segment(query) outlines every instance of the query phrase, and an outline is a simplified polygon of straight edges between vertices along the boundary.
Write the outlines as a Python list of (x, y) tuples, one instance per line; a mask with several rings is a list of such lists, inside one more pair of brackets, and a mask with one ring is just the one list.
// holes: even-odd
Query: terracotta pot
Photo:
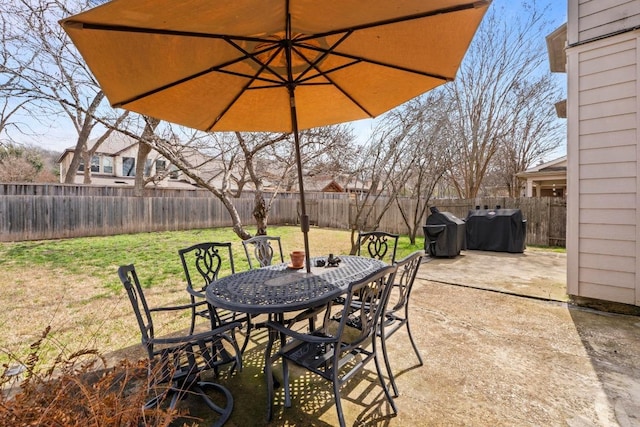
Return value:
[(296, 268), (303, 267), (304, 265), (305, 256), (305, 252), (303, 251), (294, 251), (290, 253), (292, 267)]

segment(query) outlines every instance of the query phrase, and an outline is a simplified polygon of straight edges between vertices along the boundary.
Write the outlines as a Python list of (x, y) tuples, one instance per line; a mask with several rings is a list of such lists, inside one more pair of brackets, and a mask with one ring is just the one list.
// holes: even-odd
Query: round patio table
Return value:
[(310, 260), (312, 266), (310, 274), (304, 269), (291, 269), (284, 263), (238, 273), (213, 281), (206, 289), (206, 299), (211, 305), (232, 311), (253, 314), (275, 314), (301, 310), (326, 304), (346, 291), (349, 283), (363, 278), (388, 265), (380, 260), (357, 256), (341, 256), (341, 261), (337, 267), (315, 267), (316, 260), (321, 259), (326, 260), (326, 257), (317, 257)]

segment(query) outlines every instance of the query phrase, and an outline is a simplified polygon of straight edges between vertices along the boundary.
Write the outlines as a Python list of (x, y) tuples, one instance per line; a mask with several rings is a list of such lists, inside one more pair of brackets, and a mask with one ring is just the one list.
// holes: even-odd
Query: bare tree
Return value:
[(371, 134), (368, 146), (360, 148), (360, 160), (351, 177), (360, 181), (363, 185), (362, 193), (355, 199), (353, 206), (353, 214), (351, 228), (351, 254), (355, 254), (357, 250), (357, 232), (364, 230), (377, 229), (384, 214), (394, 202), (399, 191), (403, 188), (410, 178), (412, 169), (415, 163), (415, 157), (411, 150), (411, 137), (419, 126), (420, 122), (413, 120), (407, 120), (402, 110), (393, 110), (381, 118)]
[[(91, 6), (90, 1), (26, 0), (13, 1), (3, 0), (2, 6), (11, 20), (10, 24), (12, 40), (20, 46), (20, 55), (14, 57), (18, 65), (14, 73), (20, 72), (20, 85), (33, 99), (31, 111), (32, 119), (38, 121), (42, 124), (51, 126), (62, 117), (66, 118), (77, 133), (74, 155), (65, 177), (65, 183), (73, 183), (79, 166), (84, 159), (87, 166), (92, 154), (99, 146), (99, 142), (88, 148), (89, 138), (96, 132), (110, 132), (96, 125), (101, 121), (119, 125), (126, 116), (126, 112), (116, 112), (104, 103), (104, 95), (73, 44), (57, 22), (61, 19)], [(84, 182), (90, 182), (90, 172), (85, 172)]]
[[(155, 136), (151, 140), (141, 138), (199, 186), (208, 190), (223, 203), (232, 220), (234, 232), (243, 240), (252, 236), (244, 228), (234, 204), (234, 199), (239, 197), (247, 189), (254, 191), (255, 197), (253, 215), (256, 222), (258, 234), (266, 234), (269, 210), (273, 200), (291, 175), (296, 176), (291, 137), (289, 134), (224, 132), (212, 133), (193, 132), (181, 140), (174, 135), (167, 134)], [(349, 128), (336, 126), (329, 129), (309, 131), (301, 133), (301, 150), (304, 154), (302, 160), (317, 164), (322, 156), (348, 144), (352, 137)], [(270, 199), (265, 198), (265, 183), (269, 184)], [(317, 135), (324, 135), (325, 138), (317, 139)]]
[[(253, 183), (255, 192), (254, 197), (254, 203), (253, 216), (256, 221), (257, 229), (256, 235), (267, 235), (267, 223), (272, 199), (267, 203), (264, 196), (264, 176), (258, 174), (257, 161), (261, 151), (274, 146), (279, 142), (287, 139), (287, 134), (281, 134), (272, 135), (268, 134), (243, 134), (239, 132), (234, 132), (235, 136), (244, 156), (242, 163), (242, 168), (245, 173), (243, 177), (238, 179), (241, 184), (238, 189), (242, 188), (246, 180), (245, 175)], [(290, 169), (290, 167), (285, 166), (286, 171)], [(273, 170), (278, 170), (272, 164)]]
[(147, 159), (153, 148), (146, 141), (154, 139), (155, 131), (161, 121), (152, 117), (143, 116), (145, 124), (141, 137), (139, 139), (138, 149), (136, 163), (136, 169), (134, 183), (134, 193), (138, 196), (142, 196), (144, 187), (148, 182), (152, 182), (156, 177), (151, 174), (145, 173), (147, 168)]
[[(558, 148), (566, 136), (564, 124), (556, 116), (556, 110), (552, 107), (557, 98), (557, 88), (551, 81), (551, 77), (547, 75), (532, 83), (526, 82), (516, 89), (517, 105), (514, 111), (515, 118), (511, 121), (512, 126), (505, 133), (504, 139), (493, 161), (493, 166), (500, 183), (506, 187), (511, 197), (517, 197), (519, 193), (519, 185), (516, 174), (527, 169)], [(533, 98), (537, 102), (530, 102)]]
[(447, 139), (444, 131), (447, 125), (447, 116), (446, 105), (442, 101), (442, 95), (438, 92), (431, 92), (406, 104), (397, 114), (402, 114), (404, 120), (413, 123), (413, 128), (407, 136), (408, 140), (408, 148), (401, 161), (400, 168), (408, 173), (407, 179), (398, 181), (392, 179), (391, 184), (394, 188), (395, 198), (396, 203), (408, 232), (410, 243), (415, 244), (416, 236), (422, 225), (428, 206), (436, 185), (446, 172), (448, 151)]
[[(238, 139), (244, 155), (244, 168), (255, 189), (255, 202), (253, 215), (257, 225), (257, 234), (265, 234), (268, 221), (268, 215), (272, 204), (279, 192), (283, 190), (290, 191), (298, 189), (298, 174), (295, 153), (293, 149), (293, 136), (287, 133), (286, 138), (280, 138), (272, 144), (265, 145), (257, 143), (250, 151), (238, 132)], [(339, 165), (338, 157), (342, 156), (344, 160), (352, 156), (351, 148), (354, 137), (350, 127), (343, 125), (335, 125), (305, 130), (300, 132), (299, 136), (302, 165), (306, 171), (305, 176), (311, 177), (321, 170), (324, 174), (339, 175), (343, 170)], [(271, 182), (270, 191), (271, 195), (267, 200), (264, 196), (264, 180)]]
[(26, 126), (17, 119), (17, 115), (22, 111), (27, 110), (34, 98), (24, 86), (21, 77), (25, 69), (33, 63), (33, 55), (25, 55), (20, 52), (20, 41), (18, 36), (10, 30), (11, 16), (3, 13), (0, 17), (0, 146), (15, 142), (11, 136), (10, 129), (19, 132), (27, 132)]
[[(448, 178), (461, 198), (476, 198), (494, 157), (502, 149), (520, 151), (514, 147), (529, 146), (529, 152), (548, 152), (543, 146), (551, 147), (559, 142), (556, 138), (546, 139), (554, 132), (556, 125), (550, 118), (549, 112), (554, 108), (551, 101), (561, 90), (548, 78), (549, 72), (544, 63), (546, 57), (544, 41), (548, 25), (543, 19), (545, 10), (539, 10), (534, 4), (527, 8), (529, 13), (514, 16), (492, 7), (485, 17), (462, 64), (455, 81), (447, 84), (443, 88), (447, 96), (447, 101), (453, 108), (450, 115), (451, 152)], [(526, 138), (526, 142), (518, 139)]]

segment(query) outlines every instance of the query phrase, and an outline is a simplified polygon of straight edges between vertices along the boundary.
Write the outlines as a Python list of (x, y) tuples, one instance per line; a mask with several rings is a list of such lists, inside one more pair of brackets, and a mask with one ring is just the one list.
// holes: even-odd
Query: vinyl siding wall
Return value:
[(569, 22), (567, 35), (569, 45), (596, 39), (640, 26), (640, 0), (569, 0), (568, 18)]
[[(568, 91), (568, 237), (567, 245), (568, 261), (568, 294), (636, 305), (640, 305), (640, 286), (638, 282), (639, 260), (639, 174), (638, 114), (639, 108), (638, 75), (640, 32), (631, 31), (568, 48), (567, 53)], [(580, 3), (593, 9), (593, 1)], [(608, 1), (599, 1), (598, 5), (615, 3)], [(589, 27), (595, 24), (589, 19)]]

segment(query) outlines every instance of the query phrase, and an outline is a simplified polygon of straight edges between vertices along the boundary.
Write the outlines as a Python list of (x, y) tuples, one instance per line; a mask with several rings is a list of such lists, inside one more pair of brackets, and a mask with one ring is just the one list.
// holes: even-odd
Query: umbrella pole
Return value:
[(301, 229), (303, 233), (305, 253), (306, 272), (311, 273), (310, 253), (309, 246), (308, 233), (310, 229), (309, 218), (306, 212), (306, 207), (305, 194), (303, 184), (303, 178), (301, 154), (297, 118), (297, 113), (295, 103), (294, 88), (289, 85), (290, 104), (292, 127), (294, 137), (295, 155), (297, 164), (298, 180), (301, 208)]

